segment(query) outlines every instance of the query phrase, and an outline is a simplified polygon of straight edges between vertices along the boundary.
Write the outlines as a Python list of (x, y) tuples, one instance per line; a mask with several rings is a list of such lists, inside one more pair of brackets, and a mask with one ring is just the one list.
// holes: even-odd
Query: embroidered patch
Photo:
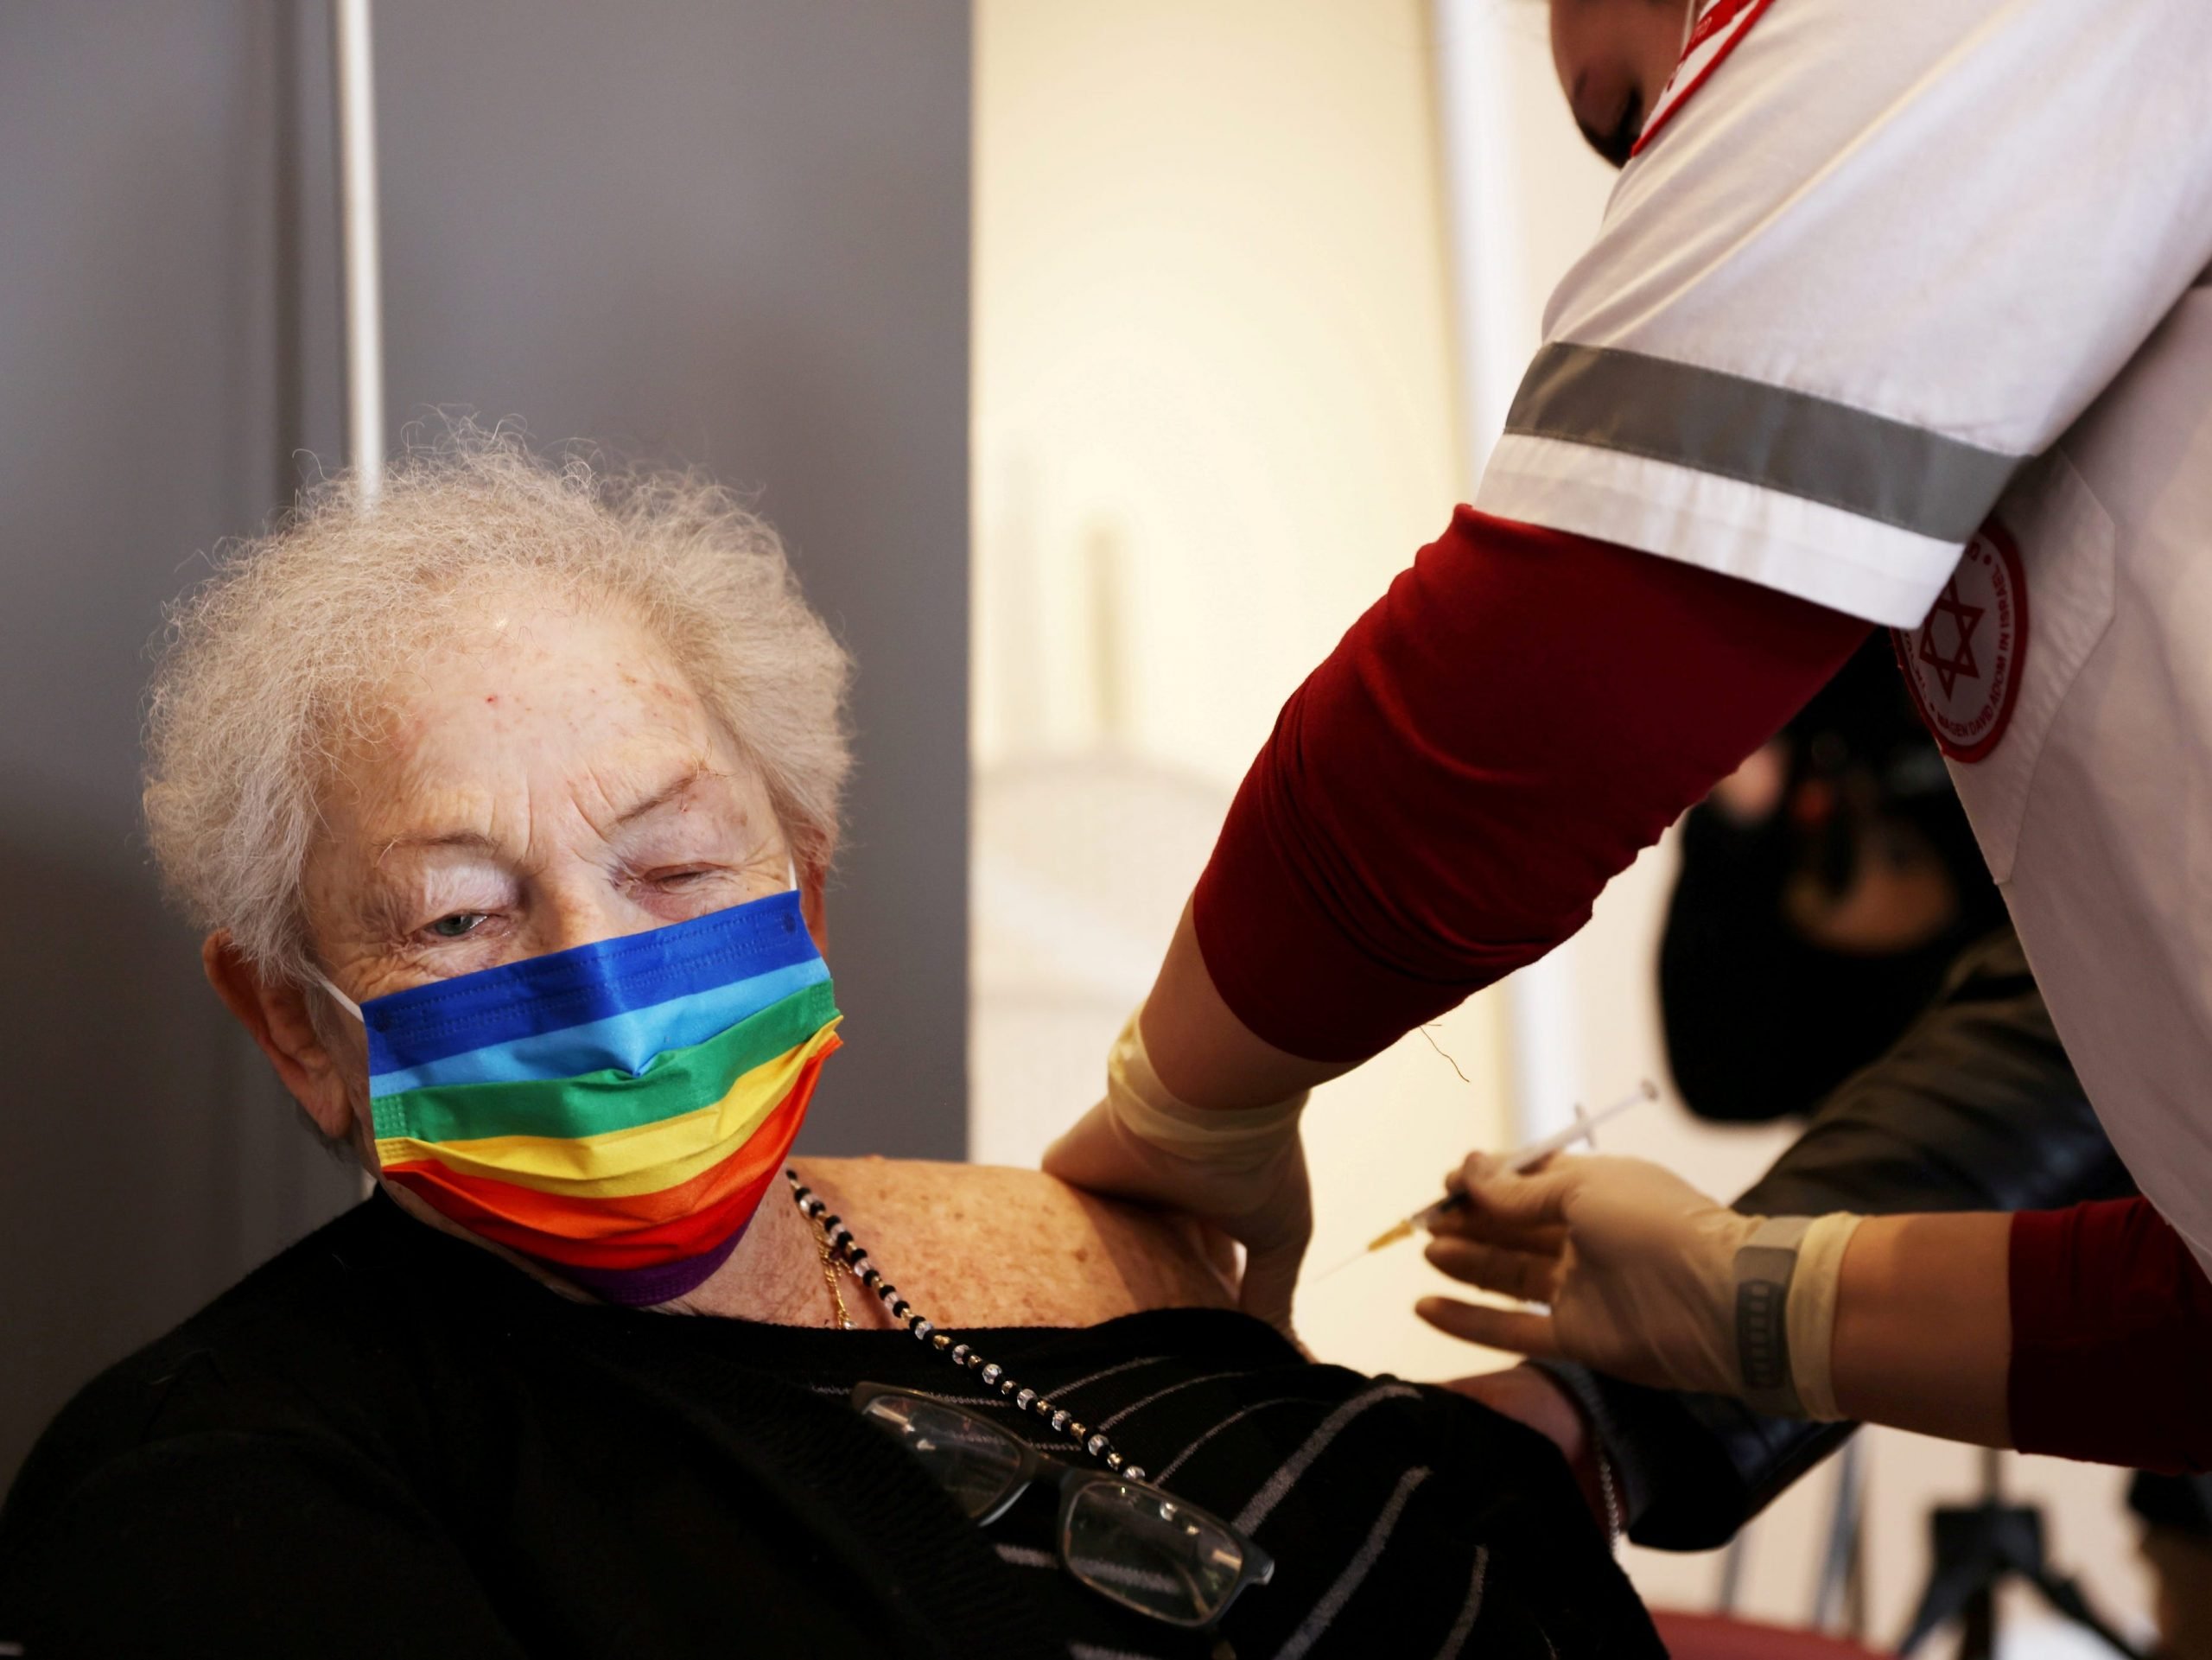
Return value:
[(2020, 554), (2009, 532), (1993, 517), (1975, 534), (1923, 624), (1915, 630), (1892, 630), (1897, 653), (1915, 704), (1945, 755), (1969, 764), (1985, 759), (2002, 740), (2016, 704), (2030, 640), (2029, 594)]
[(1699, 16), (1679, 60), (1630, 153), (1631, 161), (1643, 152), (1685, 102), (1701, 86), (1770, 3), (1770, 0), (1713, 0)]

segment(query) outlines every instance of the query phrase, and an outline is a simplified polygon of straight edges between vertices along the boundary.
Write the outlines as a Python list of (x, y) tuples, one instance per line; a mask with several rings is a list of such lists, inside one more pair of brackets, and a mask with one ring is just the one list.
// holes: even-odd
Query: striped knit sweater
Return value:
[(966, 1523), (904, 1449), (859, 1421), (844, 1398), (858, 1381), (887, 1382), (964, 1401), (1061, 1457), (1084, 1456), (899, 1332), (807, 1330), (574, 1304), (375, 1198), (273, 1262), (174, 1332), (92, 1383), (48, 1431), (0, 1512), (0, 1638), (32, 1654), (177, 1653), (456, 1656), (910, 1655), (1112, 1657), (1379, 1655), (1636, 1656), (1662, 1650), (1549, 1445), (1452, 1393), (1306, 1362), (1273, 1331), (1232, 1313), (1163, 1309), (1084, 1329), (1018, 1328), (961, 1335), (1099, 1428), (1170, 1491), (1237, 1523), (1277, 1559), (1273, 1583), (1247, 1591), (1217, 1637), (1194, 1636), (1130, 1615), (1073, 1581), (1053, 1555), (1052, 1495), (1034, 1491), (987, 1530)]

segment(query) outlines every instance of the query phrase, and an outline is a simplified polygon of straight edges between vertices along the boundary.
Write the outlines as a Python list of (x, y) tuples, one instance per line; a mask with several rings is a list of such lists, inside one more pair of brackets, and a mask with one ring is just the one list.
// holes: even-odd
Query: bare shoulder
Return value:
[(1173, 1307), (1233, 1307), (1234, 1289), (1204, 1253), (1195, 1230), (1186, 1221), (1080, 1191), (1040, 1172), (998, 1167), (865, 1158), (800, 1161), (799, 1173), (841, 1213), (873, 1258), (919, 1308), (948, 1325), (1090, 1325), (1142, 1310)]

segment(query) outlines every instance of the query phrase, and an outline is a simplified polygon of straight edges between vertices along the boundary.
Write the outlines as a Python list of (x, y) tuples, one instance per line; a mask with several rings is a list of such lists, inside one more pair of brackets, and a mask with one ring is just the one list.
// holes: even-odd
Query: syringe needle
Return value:
[[(1637, 1090), (1594, 1114), (1583, 1114), (1578, 1106), (1575, 1122), (1513, 1151), (1503, 1159), (1504, 1167), (1516, 1174), (1526, 1171), (1567, 1148), (1590, 1136), (1596, 1128), (1639, 1103), (1657, 1098), (1658, 1090), (1649, 1079), (1642, 1080)], [(1462, 1194), (1452, 1193), (1401, 1219), (1357, 1252), (1312, 1277), (1315, 1282), (1330, 1277), (1353, 1263), (1431, 1226), (1438, 1218), (1465, 1203)]]

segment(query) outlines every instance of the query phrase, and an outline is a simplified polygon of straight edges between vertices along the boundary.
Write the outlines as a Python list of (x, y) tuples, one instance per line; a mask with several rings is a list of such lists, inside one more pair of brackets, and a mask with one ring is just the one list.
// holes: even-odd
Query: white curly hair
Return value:
[(270, 982), (304, 984), (310, 961), (302, 900), (303, 870), (319, 822), (318, 798), (334, 755), (374, 733), (374, 692), (442, 636), (437, 622), (469, 605), (487, 583), (531, 582), (567, 602), (622, 604), (655, 636), (762, 775), (798, 864), (826, 872), (836, 848), (841, 795), (851, 764), (845, 711), (850, 660), (801, 594), (778, 535), (729, 492), (690, 472), (599, 469), (581, 452), (541, 458), (518, 436), (461, 422), (398, 458), (371, 507), (346, 474), (317, 483), (264, 536), (219, 550), (210, 578), (171, 605), (149, 696), (143, 804), (154, 857), (167, 884), (200, 927), (228, 932), (237, 949)]

